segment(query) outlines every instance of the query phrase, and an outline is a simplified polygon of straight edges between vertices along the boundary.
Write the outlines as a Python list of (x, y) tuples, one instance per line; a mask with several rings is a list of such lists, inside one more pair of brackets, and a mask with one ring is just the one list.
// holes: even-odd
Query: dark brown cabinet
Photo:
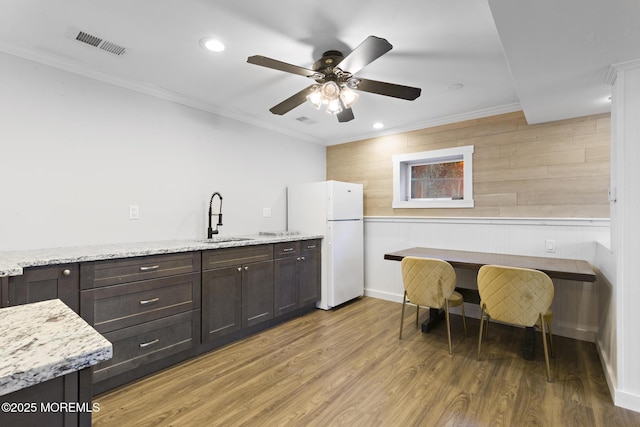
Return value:
[(75, 312), (79, 314), (79, 264), (64, 264), (61, 265), (25, 268), (23, 275), (10, 277), (2, 296), (2, 306), (13, 306), (53, 299), (60, 299)]
[(93, 374), (94, 390), (98, 393), (190, 357), (199, 344), (201, 292), (201, 262), (200, 251), (187, 253), (172, 254), (83, 263), (81, 267), (81, 316), (113, 344), (113, 358), (95, 366)]
[(320, 298), (320, 240), (306, 240), (300, 241), (280, 243), (275, 245), (276, 258), (274, 262), (275, 268), (274, 284), (275, 294), (275, 311), (276, 317), (303, 307), (314, 305)]
[(253, 246), (212, 250), (203, 252), (202, 276), (202, 343), (211, 342), (235, 332), (261, 323), (273, 318), (273, 245), (259, 245)]
[(299, 303), (302, 307), (311, 305), (315, 306), (316, 302), (321, 299), (321, 240), (306, 240), (300, 242), (301, 259), (298, 265), (299, 299)]

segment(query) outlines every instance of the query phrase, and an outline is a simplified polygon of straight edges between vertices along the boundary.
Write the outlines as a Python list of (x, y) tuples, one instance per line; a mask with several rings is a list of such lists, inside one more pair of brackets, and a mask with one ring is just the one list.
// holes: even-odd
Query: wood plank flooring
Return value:
[[(520, 357), (522, 330), (492, 323), (488, 339), (483, 341), (482, 360), (476, 362), (478, 320), (468, 319), (469, 337), (465, 339), (460, 317), (452, 316), (453, 356), (448, 354), (446, 329), (443, 324), (430, 334), (423, 334), (415, 327), (415, 307), (407, 308), (403, 340), (398, 340), (401, 304), (365, 297), (332, 311), (317, 311), (95, 398), (101, 410), (93, 415), (93, 426), (519, 426), (640, 426), (640, 414), (613, 405), (594, 344), (554, 336), (555, 356), (551, 361), (554, 383), (547, 383), (540, 334), (535, 361), (525, 361)], [(424, 309), (420, 321), (428, 315)]]

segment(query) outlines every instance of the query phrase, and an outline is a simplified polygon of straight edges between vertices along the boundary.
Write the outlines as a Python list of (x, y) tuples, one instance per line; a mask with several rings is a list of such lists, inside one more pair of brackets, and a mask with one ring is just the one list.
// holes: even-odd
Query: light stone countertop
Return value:
[[(0, 277), (23, 275), (23, 268), (30, 267), (81, 262), (142, 256), (197, 251), (233, 247), (239, 247), (302, 240), (323, 238), (322, 235), (301, 234), (296, 232), (270, 232), (264, 234), (245, 236), (215, 236), (210, 240), (204, 239), (182, 240), (113, 244), (86, 246), (53, 248), (15, 251), (0, 251)], [(229, 239), (243, 239), (241, 240), (227, 240)]]
[(61, 376), (89, 367), (112, 357), (112, 344), (107, 340), (60, 300), (57, 299), (0, 309), (0, 396)]

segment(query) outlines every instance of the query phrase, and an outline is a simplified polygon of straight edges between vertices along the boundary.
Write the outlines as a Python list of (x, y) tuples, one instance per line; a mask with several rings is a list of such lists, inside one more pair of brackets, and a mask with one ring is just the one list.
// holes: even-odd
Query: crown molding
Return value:
[(605, 79), (605, 83), (612, 86), (615, 82), (618, 74), (618, 72), (628, 70), (640, 68), (640, 59), (624, 62), (611, 65)]

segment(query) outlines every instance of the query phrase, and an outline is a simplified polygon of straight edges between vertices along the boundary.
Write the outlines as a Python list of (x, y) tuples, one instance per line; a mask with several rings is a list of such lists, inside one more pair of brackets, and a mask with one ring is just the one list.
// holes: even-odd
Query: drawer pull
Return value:
[(159, 297), (157, 297), (152, 299), (146, 300), (141, 300), (139, 303), (144, 306), (145, 305), (151, 304), (155, 303), (159, 301)]
[(62, 272), (63, 275), (66, 276), (70, 276), (71, 272), (69, 269), (64, 269)]
[(155, 340), (144, 343), (139, 344), (140, 349), (141, 348), (145, 348), (155, 344), (159, 342), (159, 339), (155, 339)]
[(283, 252), (289, 252), (294, 251), (294, 248), (285, 248), (284, 247)]
[(154, 266), (142, 266), (139, 268), (141, 272), (152, 271), (157, 269), (161, 266), (157, 265), (152, 265)]
[(315, 249), (316, 247), (316, 245), (309, 245), (308, 244), (307, 249)]

